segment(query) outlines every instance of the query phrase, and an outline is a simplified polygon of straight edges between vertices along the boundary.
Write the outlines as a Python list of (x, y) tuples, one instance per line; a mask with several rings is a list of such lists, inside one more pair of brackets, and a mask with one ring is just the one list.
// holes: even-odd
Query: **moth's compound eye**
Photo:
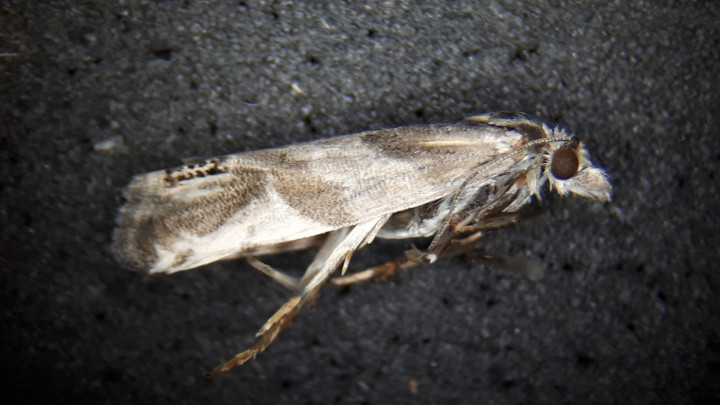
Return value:
[(566, 180), (573, 177), (578, 172), (579, 166), (579, 161), (576, 151), (566, 147), (564, 148), (560, 148), (554, 151), (551, 158), (551, 164), (550, 171), (555, 178), (562, 180)]

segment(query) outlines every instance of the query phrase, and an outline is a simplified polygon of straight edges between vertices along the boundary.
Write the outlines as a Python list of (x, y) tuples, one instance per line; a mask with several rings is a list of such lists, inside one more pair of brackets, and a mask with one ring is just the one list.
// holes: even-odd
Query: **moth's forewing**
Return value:
[[(451, 194), (476, 167), (521, 146), (525, 141), (522, 133), (495, 126), (462, 122), (458, 124), (395, 128), (333, 138), (281, 148), (225, 156), (178, 168), (136, 176), (126, 192), (127, 204), (122, 208), (114, 238), (114, 252), (120, 263), (130, 268), (153, 272), (171, 272), (188, 269), (270, 246), (310, 237), (356, 224), (363, 221), (428, 203)], [(514, 162), (510, 160), (494, 167), (486, 176), (508, 170)]]

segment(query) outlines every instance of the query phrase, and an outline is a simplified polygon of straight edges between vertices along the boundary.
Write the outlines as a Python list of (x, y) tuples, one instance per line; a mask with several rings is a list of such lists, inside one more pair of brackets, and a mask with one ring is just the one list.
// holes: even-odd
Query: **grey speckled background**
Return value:
[[(3, 2), (0, 6), (0, 224), (2, 396), (11, 402), (175, 404), (312, 403), (368, 404), (424, 402), (483, 403), (700, 403), (717, 400), (720, 387), (720, 287), (718, 215), (720, 7), (716, 2), (498, 2), (407, 3), (398, 1), (358, 3), (206, 2)], [(544, 213), (516, 228), (495, 232), (484, 243), (487, 252), (544, 263), (546, 276), (537, 283), (470, 258), (455, 258), (399, 274), (388, 282), (324, 289), (315, 308), (305, 311), (267, 352), (247, 365), (217, 378), (205, 379), (202, 373), (252, 343), (255, 330), (285, 299), (287, 293), (241, 262), (225, 262), (170, 276), (149, 277), (120, 269), (108, 251), (122, 189), (134, 174), (176, 165), (181, 159), (257, 149), (375, 128), (456, 120), (469, 114), (499, 110), (524, 111), (567, 127), (586, 139), (596, 161), (610, 172), (616, 189), (614, 201), (606, 205), (549, 196)], [(356, 255), (355, 268), (392, 258), (408, 244), (382, 242)], [(271, 259), (280, 268), (299, 268), (311, 258), (311, 252)], [(417, 381), (418, 393), (410, 393), (409, 381)]]

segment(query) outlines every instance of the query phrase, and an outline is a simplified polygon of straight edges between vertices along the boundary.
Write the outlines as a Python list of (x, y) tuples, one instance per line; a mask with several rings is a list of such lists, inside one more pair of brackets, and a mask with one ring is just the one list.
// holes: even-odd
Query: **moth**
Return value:
[[(572, 194), (602, 202), (611, 200), (612, 187), (605, 171), (593, 165), (580, 139), (521, 113), (491, 113), (469, 117), (458, 123), (412, 126), (364, 132), (279, 148), (234, 154), (188, 163), (182, 166), (136, 176), (123, 194), (127, 203), (121, 208), (114, 233), (113, 252), (119, 263), (130, 269), (153, 273), (170, 273), (195, 268), (218, 260), (245, 258), (249, 264), (293, 291), (292, 297), (258, 330), (256, 344), (210, 372), (220, 373), (247, 361), (266, 349), (304, 305), (315, 300), (319, 290), (340, 267), (343, 276), (332, 280), (340, 285), (392, 274), (396, 270), (435, 261), (440, 255), (466, 248), (488, 231), (516, 224), (523, 216), (523, 208), (540, 197), (544, 183), (563, 196)], [(378, 238), (399, 239), (433, 237), (424, 251), (412, 247), (399, 259), (344, 277), (353, 253)], [(320, 249), (299, 280), (260, 262), (258, 256), (314, 247)]]

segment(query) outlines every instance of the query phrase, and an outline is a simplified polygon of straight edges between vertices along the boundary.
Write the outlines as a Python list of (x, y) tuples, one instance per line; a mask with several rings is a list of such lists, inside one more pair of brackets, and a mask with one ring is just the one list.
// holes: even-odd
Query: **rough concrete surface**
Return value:
[[(720, 161), (720, 5), (716, 2), (496, 1), (480, 2), (270, 2), (8, 1), (0, 3), (0, 294), (1, 378), (5, 403), (211, 404), (558, 403), (691, 404), (717, 401), (720, 390), (720, 268), (718, 165)], [(396, 275), (387, 282), (324, 288), (314, 308), (306, 308), (269, 350), (245, 366), (211, 379), (202, 374), (253, 343), (256, 329), (288, 297), (285, 291), (242, 262), (223, 262), (179, 274), (151, 277), (121, 269), (108, 249), (122, 190), (134, 174), (178, 165), (183, 159), (258, 149), (376, 128), (457, 120), (467, 115), (497, 110), (526, 112), (566, 127), (586, 140), (595, 161), (609, 171), (615, 188), (614, 201), (605, 205), (547, 195), (543, 213), (517, 227), (490, 234), (478, 250), (543, 264), (545, 277), (536, 282), (470, 256), (445, 260)], [(396, 257), (409, 243), (379, 241), (357, 254), (352, 265), (356, 269)], [(270, 258), (273, 266), (298, 272), (313, 256), (308, 252)]]

